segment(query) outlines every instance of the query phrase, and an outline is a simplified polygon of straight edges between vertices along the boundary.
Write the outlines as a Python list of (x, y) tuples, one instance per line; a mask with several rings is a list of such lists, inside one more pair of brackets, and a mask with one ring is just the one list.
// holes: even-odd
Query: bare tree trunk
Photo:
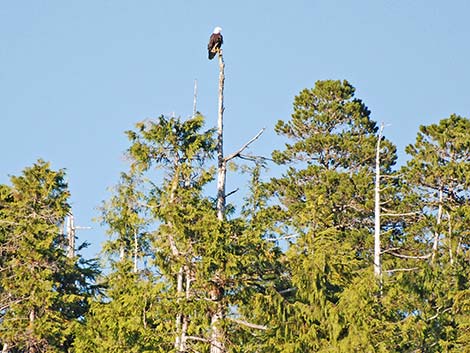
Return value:
[(136, 228), (134, 231), (134, 269), (134, 273), (137, 273), (138, 269), (138, 232)]
[(194, 118), (196, 116), (197, 110), (197, 80), (195, 80), (194, 83), (194, 88), (193, 105), (193, 113), (192, 117)]
[[(180, 353), (185, 352), (185, 348), (182, 339), (182, 325), (184, 314), (180, 311), (176, 316), (175, 322), (176, 332), (174, 347), (176, 352)], [(177, 293), (176, 293), (178, 302), (180, 301), (183, 294), (183, 283), (184, 279), (183, 266), (181, 266), (178, 271), (176, 280), (177, 284), (176, 287)], [(176, 258), (182, 257), (178, 249), (174, 238), (172, 234), (168, 232), (168, 240), (172, 254)], [(175, 192), (178, 184), (177, 180), (174, 179), (170, 194), (170, 203), (173, 204), (175, 200)], [(175, 158), (174, 164), (176, 169), (178, 162)], [(170, 221), (169, 224), (170, 229), (172, 228), (172, 224)]]
[(2, 353), (7, 353), (9, 352), (9, 348), (8, 343), (4, 343), (3, 346)]
[(211, 297), (217, 304), (216, 310), (214, 312), (211, 317), (211, 338), (210, 340), (211, 344), (210, 349), (210, 353), (225, 353), (226, 351), (225, 347), (224, 340), (225, 333), (220, 325), (224, 317), (224, 309), (220, 301), (220, 298), (216, 297)]
[[(189, 319), (188, 315), (183, 315), (182, 319), (181, 336), (181, 341), (180, 339), (181, 345), (181, 352), (186, 352), (187, 347), (186, 345), (187, 339), (187, 335), (189, 324)], [(191, 271), (188, 266), (185, 266), (184, 270), (185, 276), (185, 295), (186, 301), (188, 301), (190, 297), (191, 277)]]
[[(176, 326), (175, 349), (177, 353), (182, 353), (187, 351), (187, 333), (189, 325), (189, 317), (181, 312), (177, 314), (176, 321)], [(187, 301), (190, 297), (191, 277), (189, 266), (185, 266), (180, 268), (180, 270), (177, 275), (177, 288), (178, 302), (180, 302), (182, 298), (184, 291), (184, 296)]]
[(28, 350), (29, 353), (35, 353), (36, 351), (35, 344), (33, 336), (34, 328), (34, 323), (36, 314), (35, 313), (35, 309), (32, 309), (29, 314), (29, 326), (28, 331), (29, 335)]
[(75, 230), (74, 217), (72, 213), (70, 213), (68, 217), (66, 222), (67, 226), (67, 231), (68, 245), (68, 249), (67, 256), (72, 259), (75, 255)]
[(448, 221), (448, 237), (447, 242), (449, 250), (449, 254), (450, 264), (453, 265), (454, 263), (453, 251), (452, 244), (452, 225), (450, 213), (447, 210), (446, 213)]
[(381, 246), (380, 231), (381, 221), (380, 198), (380, 146), (384, 125), (382, 124), (380, 128), (378, 137), (376, 150), (375, 181), (375, 216), (374, 239), (374, 273), (376, 277), (381, 284), (382, 278), (381, 253)]
[[(177, 314), (176, 319), (176, 327), (175, 348), (176, 352), (184, 352), (182, 349), (182, 339), (181, 341), (182, 325), (183, 315), (181, 312)], [(183, 268), (181, 267), (178, 272), (177, 275), (177, 301), (180, 301), (183, 290)]]
[[(439, 228), (441, 223), (443, 211), (443, 187), (442, 184), (439, 188), (438, 201), (438, 211), (436, 225), (437, 223), (437, 228)], [(434, 233), (434, 239), (432, 251), (431, 262), (432, 263), (434, 262), (436, 254), (437, 254), (439, 238), (440, 238), (440, 229), (437, 229)]]
[(224, 65), (223, 57), (220, 51), (218, 56), (219, 60), (219, 79), (218, 102), (218, 137), (217, 144), (218, 166), (217, 191), (217, 215), (219, 220), (224, 220), (225, 203), (226, 171), (226, 163), (223, 152), (223, 133), (224, 93), (224, 79), (225, 81), (224, 73), (225, 63)]
[[(218, 137), (217, 144), (218, 166), (217, 193), (217, 216), (220, 221), (224, 221), (225, 217), (226, 197), (225, 188), (226, 190), (226, 161), (223, 152), (223, 120), (224, 106), (223, 102), (224, 96), (224, 71), (225, 65), (223, 59), (222, 51), (219, 51), (218, 60), (219, 58), (219, 69), (218, 124)], [(210, 353), (222, 353), (226, 352), (224, 341), (225, 341), (225, 333), (221, 325), (222, 319), (223, 321), (225, 309), (221, 302), (221, 293), (223, 292), (215, 280), (214, 285), (215, 287), (211, 294), (211, 298), (216, 306), (214, 311), (211, 315), (211, 341)]]
[(67, 243), (66, 247), (67, 251), (67, 255), (70, 259), (75, 257), (76, 233), (77, 230), (84, 230), (91, 229), (91, 227), (77, 226), (75, 224), (75, 219), (73, 214), (71, 210), (69, 214), (66, 219), (64, 229), (65, 227), (65, 233), (67, 237)]

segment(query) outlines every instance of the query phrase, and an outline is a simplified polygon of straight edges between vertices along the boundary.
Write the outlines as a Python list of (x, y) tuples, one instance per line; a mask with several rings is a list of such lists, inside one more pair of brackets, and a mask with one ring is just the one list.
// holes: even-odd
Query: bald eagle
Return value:
[(223, 37), (221, 33), (222, 29), (223, 28), (217, 27), (215, 27), (213, 32), (210, 37), (210, 39), (208, 45), (208, 57), (211, 61), (220, 50), (223, 43)]

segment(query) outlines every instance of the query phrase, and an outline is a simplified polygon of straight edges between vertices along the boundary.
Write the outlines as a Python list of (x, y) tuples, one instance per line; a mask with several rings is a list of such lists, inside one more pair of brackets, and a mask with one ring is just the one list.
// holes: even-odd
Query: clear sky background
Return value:
[[(92, 221), (102, 200), (110, 197), (107, 189), (118, 181), (120, 171), (127, 169), (123, 154), (128, 145), (124, 131), (132, 128), (136, 122), (163, 114), (185, 117), (192, 115), (194, 79), (198, 80), (198, 110), (205, 115), (209, 126), (216, 126), (218, 69), (216, 60), (208, 61), (206, 48), (208, 39), (215, 25), (223, 27), (225, 70), (225, 152), (233, 151), (266, 126), (267, 131), (251, 148), (252, 153), (268, 155), (273, 148), (280, 148), (282, 141), (272, 132), (276, 121), (289, 119), (294, 96), (303, 88), (312, 88), (318, 79), (347, 79), (356, 89), (356, 94), (370, 109), (374, 120), (388, 124), (383, 133), (398, 146), (401, 164), (406, 158), (402, 149), (414, 141), (419, 125), (435, 123), (453, 113), (470, 118), (470, 2), (466, 0), (349, 0), (231, 1), (83, 0), (79, 1), (49, 0), (0, 0), (0, 183), (8, 183), (8, 175), (16, 175), (40, 158), (50, 161), (55, 169), (66, 168), (77, 224), (94, 228), (79, 233), (79, 241), (87, 240), (93, 244), (87, 255), (96, 254), (105, 238), (104, 229)], [(229, 181), (235, 182), (237, 175), (229, 175)]]

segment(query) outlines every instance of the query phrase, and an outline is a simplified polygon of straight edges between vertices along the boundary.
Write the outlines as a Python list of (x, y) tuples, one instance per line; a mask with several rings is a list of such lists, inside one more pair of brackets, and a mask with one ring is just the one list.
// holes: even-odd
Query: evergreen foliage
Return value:
[(409, 313), (409, 318), (415, 321), (416, 328), (415, 335), (419, 339), (411, 340), (414, 349), (429, 352), (462, 352), (469, 343), (469, 292), (470, 288), (469, 245), (470, 238), (468, 238), (470, 201), (469, 187), (470, 165), (470, 138), (468, 134), (470, 120), (456, 115), (450, 117), (430, 126), (421, 126), (415, 143), (405, 149), (412, 157), (402, 169), (405, 178), (406, 192), (412, 195), (413, 206), (418, 212), (407, 228), (407, 240), (413, 243), (414, 253), (421, 256), (413, 265), (419, 269), (402, 278), (402, 284), (409, 292), (409, 306), (413, 308)]
[[(223, 219), (219, 218), (214, 188), (216, 143), (215, 129), (205, 129), (202, 115), (186, 119), (164, 117), (140, 122), (127, 134), (130, 144), (127, 153), (129, 166), (101, 209), (101, 223), (107, 227), (109, 238), (103, 247), (104, 274), (100, 276), (95, 261), (67, 255), (67, 236), (61, 231), (65, 218), (70, 214), (69, 195), (64, 170), (54, 171), (42, 160), (11, 179), (11, 185), (0, 185), (0, 341), (4, 352), (116, 352), (207, 352), (213, 347), (215, 327), (223, 332), (223, 350), (232, 353), (385, 352), (467, 352), (470, 345), (470, 119), (455, 115), (428, 126), (421, 126), (415, 142), (406, 148), (410, 160), (396, 170), (396, 147), (381, 134), (365, 103), (355, 97), (355, 89), (348, 81), (318, 81), (312, 89), (304, 89), (295, 97), (291, 119), (277, 121), (275, 131), (287, 140), (283, 148), (272, 152), (272, 159), (283, 171), (267, 179), (268, 158), (253, 158), (241, 168), (251, 178), (242, 201), (227, 205)], [(380, 277), (374, 270), (375, 182), (377, 154), (380, 168)]]
[(2, 306), (0, 314), (0, 339), (4, 349), (8, 347), (8, 352), (63, 352), (68, 350), (72, 344), (76, 328), (88, 308), (87, 300), (94, 292), (93, 280), (97, 273), (95, 263), (79, 258), (67, 258), (65, 251), (67, 244), (65, 235), (61, 231), (61, 226), (70, 209), (68, 202), (69, 193), (64, 178), (64, 171), (53, 171), (48, 163), (40, 160), (31, 167), (25, 169), (22, 174), (11, 178), (11, 186), (2, 185), (0, 199), (0, 242), (2, 253), (0, 279), (0, 301)]
[[(348, 352), (355, 349), (368, 351), (378, 336), (370, 320), (350, 320), (359, 318), (351, 313), (357, 310), (357, 302), (351, 303), (351, 293), (362, 293), (365, 297), (361, 299), (372, 304), (379, 291), (369, 280), (372, 261), (373, 195), (373, 172), (377, 139), (377, 125), (370, 118), (370, 112), (361, 100), (354, 98), (354, 88), (346, 81), (318, 81), (312, 90), (303, 90), (294, 100), (294, 110), (291, 121), (278, 121), (275, 131), (288, 138), (293, 143), (286, 143), (284, 151), (273, 151), (273, 160), (288, 167), (282, 178), (273, 178), (268, 187), (282, 207), (281, 219), (283, 230), (278, 236), (290, 239), (289, 247), (285, 255), (291, 283), (293, 289), (285, 301), (288, 318), (279, 322), (280, 328), (288, 334), (279, 350), (285, 352), (325, 351), (331, 350)], [(383, 173), (388, 173), (395, 160), (395, 147), (384, 139), (382, 158)], [(374, 312), (374, 305), (366, 306), (369, 319), (379, 314)], [(361, 290), (365, 284), (369, 291)]]

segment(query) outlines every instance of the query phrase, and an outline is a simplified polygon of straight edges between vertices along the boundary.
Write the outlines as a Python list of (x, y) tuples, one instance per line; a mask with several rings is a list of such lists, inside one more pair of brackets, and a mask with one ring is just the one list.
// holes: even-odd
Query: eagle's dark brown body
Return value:
[(209, 60), (212, 60), (220, 49), (223, 43), (223, 36), (219, 33), (213, 33), (210, 38), (208, 45), (208, 56)]

